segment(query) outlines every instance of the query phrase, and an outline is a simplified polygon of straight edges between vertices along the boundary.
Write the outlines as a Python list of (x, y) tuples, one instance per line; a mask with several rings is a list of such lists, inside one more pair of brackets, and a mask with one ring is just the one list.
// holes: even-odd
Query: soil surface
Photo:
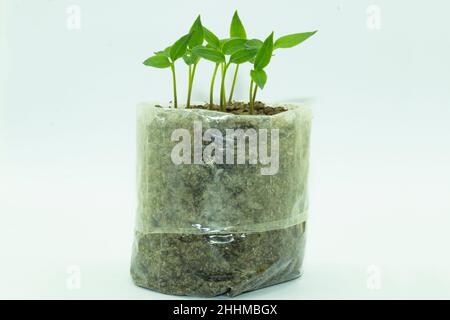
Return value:
[[(289, 111), (283, 107), (271, 107), (267, 105), (260, 101), (256, 101), (254, 105), (254, 111), (253, 115), (273, 115), (287, 111)], [(227, 105), (225, 112), (234, 114), (239, 115), (250, 115), (250, 110), (249, 103), (234, 101), (231, 105)], [(203, 105), (194, 105), (189, 107), (189, 109), (208, 109), (212, 110), (219, 111), (219, 105), (214, 105), (210, 108), (210, 104), (205, 104)]]

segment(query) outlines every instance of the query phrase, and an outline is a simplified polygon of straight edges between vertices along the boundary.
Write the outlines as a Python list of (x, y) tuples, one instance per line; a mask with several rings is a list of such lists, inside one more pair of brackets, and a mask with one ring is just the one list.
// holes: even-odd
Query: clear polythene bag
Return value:
[[(282, 105), (289, 110), (272, 116), (245, 116), (199, 109), (164, 108), (150, 104), (143, 104), (138, 107), (137, 122), (137, 176), (138, 206), (131, 267), (131, 275), (136, 285), (169, 294), (183, 295), (212, 296), (224, 294), (231, 296), (293, 279), (300, 276), (304, 251), (307, 214), (308, 209), (307, 186), (311, 113), (308, 108), (298, 105)], [(245, 137), (239, 141), (239, 135), (243, 132)]]

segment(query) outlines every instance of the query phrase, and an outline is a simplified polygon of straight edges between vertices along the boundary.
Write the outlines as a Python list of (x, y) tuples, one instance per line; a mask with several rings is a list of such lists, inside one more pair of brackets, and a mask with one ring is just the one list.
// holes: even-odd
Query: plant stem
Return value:
[(229, 104), (233, 103), (232, 102), (233, 95), (236, 81), (239, 68), (239, 64), (236, 64), (236, 67), (234, 75), (231, 89), (229, 98), (228, 103)]
[(256, 84), (254, 87), (253, 94), (252, 91), (253, 81), (251, 82), (250, 93), (250, 114), (253, 114), (254, 112), (254, 105), (256, 97), (258, 87)]
[(213, 75), (210, 88), (210, 109), (214, 108), (213, 107), (213, 93), (215, 80), (218, 68), (219, 67), (219, 63), (216, 63), (216, 66), (215, 66)]
[[(197, 63), (195, 63), (193, 68), (191, 77), (193, 78), (191, 80), (192, 84), (193, 84), (194, 77), (196, 72)], [(193, 85), (191, 85), (191, 90), (193, 86)]]
[(250, 113), (251, 114), (253, 114), (253, 86), (254, 82), (252, 79), (250, 83), (249, 97)]
[[(226, 107), (225, 106), (226, 104), (226, 100), (225, 95), (226, 97), (225, 90), (225, 83), (222, 87), (221, 92), (222, 90), (222, 102), (221, 100), (222, 106)], [(225, 77), (223, 81), (225, 82)]]
[(249, 102), (251, 102), (252, 98), (253, 90), (253, 86), (254, 82), (252, 79), (250, 83), (249, 98)]
[(225, 92), (225, 78), (226, 72), (229, 66), (229, 63), (223, 63), (222, 66), (222, 73), (221, 90), (220, 109), (220, 111), (224, 111), (224, 107), (226, 103)]
[(193, 82), (196, 70), (197, 64), (198, 63), (195, 63), (193, 68), (192, 69), (190, 64), (189, 67), (189, 80), (188, 92), (187, 107), (189, 107), (190, 106), (192, 89), (193, 86)]
[(188, 65), (188, 95), (186, 104), (186, 108), (189, 108), (190, 100), (189, 91), (190, 93), (191, 87), (191, 79), (192, 69), (191, 65)]
[(177, 108), (177, 92), (176, 81), (175, 66), (175, 62), (172, 62), (171, 67), (172, 74), (173, 80), (173, 87), (174, 103), (174, 107)]
[(221, 80), (220, 93), (220, 97), (219, 110), (222, 111), (223, 111), (223, 95), (224, 77), (224, 65), (222, 62), (221, 69)]
[(226, 63), (222, 63), (221, 68), (221, 78), (220, 95), (220, 111), (223, 111), (223, 98), (224, 92), (223, 88), (224, 86), (224, 64)]
[(253, 114), (253, 109), (255, 104), (256, 96), (256, 92), (258, 91), (258, 87), (259, 86), (255, 85), (255, 91), (253, 91), (253, 96), (252, 100), (253, 100), (252, 106), (252, 110), (251, 110), (250, 114)]
[(256, 97), (258, 87), (256, 84), (254, 88), (253, 99), (252, 97), (253, 101), (253, 105), (255, 103)]

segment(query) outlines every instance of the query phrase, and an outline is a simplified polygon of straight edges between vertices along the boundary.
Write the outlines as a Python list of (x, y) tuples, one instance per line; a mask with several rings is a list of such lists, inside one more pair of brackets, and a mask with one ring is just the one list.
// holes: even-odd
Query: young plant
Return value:
[(236, 64), (237, 68), (240, 64), (250, 61), (254, 58), (258, 51), (256, 49), (250, 48), (245, 48), (234, 51), (232, 54), (231, 52), (228, 62), (224, 64), (223, 68), (222, 79), (221, 92), (222, 94), (221, 107), (225, 105), (226, 104), (225, 95), (225, 81), (226, 73), (231, 63), (232, 64)]
[[(207, 42), (207, 46), (198, 46), (193, 49), (193, 53), (205, 59), (216, 63), (210, 89), (210, 108), (213, 104), (213, 93), (214, 83), (218, 68), (221, 67), (220, 106), (220, 110), (223, 111), (226, 104), (225, 89), (225, 83), (226, 73), (231, 63), (239, 65), (240, 64), (250, 60), (255, 56), (257, 51), (253, 48), (247, 48), (245, 45), (247, 41), (246, 39), (238, 38), (232, 38), (220, 40), (211, 32), (205, 28), (205, 38)], [(227, 55), (231, 56), (227, 62), (225, 57)]]
[[(246, 31), (240, 18), (237, 11), (235, 11), (232, 20), (230, 27), (230, 38), (245, 39), (247, 39), (247, 36)], [(231, 105), (234, 92), (235, 85), (239, 68), (239, 64), (236, 64), (236, 66), (233, 78), (232, 85), (228, 102)]]
[[(267, 81), (267, 76), (265, 69), (270, 62), (274, 51), (278, 49), (295, 47), (316, 33), (317, 31), (292, 34), (280, 37), (274, 43), (273, 32), (263, 41), (256, 39), (247, 40), (247, 33), (237, 12), (235, 10), (231, 23), (229, 32), (230, 38), (220, 40), (215, 34), (202, 25), (200, 15), (196, 19), (190, 29), (189, 34), (184, 35), (172, 45), (161, 51), (157, 52), (151, 57), (144, 61), (144, 65), (159, 68), (171, 68), (173, 83), (174, 108), (178, 106), (175, 62), (181, 57), (188, 66), (188, 90), (186, 107), (191, 105), (191, 96), (197, 65), (201, 58), (214, 62), (215, 66), (210, 86), (210, 94), (209, 105), (212, 110), (214, 102), (214, 86), (219, 66), (221, 70), (220, 101), (220, 111), (224, 111), (226, 105), (232, 103), (237, 76), (240, 64), (250, 62), (253, 66), (250, 75), (251, 79), (250, 84), (249, 97), (250, 113), (254, 114), (254, 105), (258, 89), (263, 89)], [(231, 64), (236, 64), (229, 96), (227, 101), (226, 97), (225, 82), (227, 72)], [(204, 39), (208, 43), (203, 46)]]
[(194, 78), (196, 70), (200, 57), (192, 52), (192, 49), (197, 46), (202, 45), (204, 40), (204, 30), (201, 21), (200, 15), (199, 15), (192, 26), (189, 33), (191, 36), (188, 44), (186, 53), (183, 55), (183, 59), (188, 66), (188, 94), (186, 106), (188, 107), (190, 106), (192, 90)]
[(258, 51), (254, 60), (253, 67), (250, 74), (251, 78), (249, 95), (250, 105), (250, 114), (253, 114), (254, 110), (254, 104), (256, 97), (258, 87), (263, 89), (267, 80), (267, 75), (264, 69), (270, 62), (272, 56), (274, 45), (273, 41), (273, 37), (274, 33), (272, 32), (266, 39), (262, 44)]
[(173, 83), (174, 106), (176, 109), (178, 104), (177, 97), (176, 73), (175, 71), (175, 63), (179, 58), (183, 57), (186, 52), (189, 41), (191, 37), (191, 33), (183, 36), (172, 45), (168, 47), (162, 51), (155, 52), (155, 54), (144, 61), (144, 65), (157, 68), (171, 68)]
[[(215, 34), (205, 27), (204, 28), (204, 37), (207, 43), (207, 47), (202, 47), (194, 48), (194, 51), (197, 51), (197, 55), (215, 63), (215, 66), (210, 86), (210, 102), (209, 106), (211, 110), (213, 106), (213, 99), (215, 79), (217, 74), (217, 71), (221, 63), (225, 62), (225, 57), (221, 51), (221, 44), (219, 38)], [(209, 49), (211, 50), (204, 50)]]
[(254, 110), (254, 105), (258, 88), (263, 89), (267, 81), (267, 75), (264, 69), (270, 62), (274, 50), (282, 48), (291, 48), (303, 42), (316, 33), (317, 31), (312, 32), (300, 33), (287, 35), (279, 38), (273, 44), (273, 33), (263, 42), (256, 39), (250, 40), (246, 43), (247, 47), (258, 48), (258, 52), (253, 62), (253, 70), (251, 70), (251, 80), (249, 93), (250, 109), (250, 113), (253, 114)]

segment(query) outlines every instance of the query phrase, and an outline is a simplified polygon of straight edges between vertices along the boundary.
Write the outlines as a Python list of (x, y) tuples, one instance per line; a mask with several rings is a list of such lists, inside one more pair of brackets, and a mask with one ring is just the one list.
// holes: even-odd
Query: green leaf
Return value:
[(219, 42), (220, 49), (221, 51), (223, 47), (226, 42), (230, 40), (229, 38), (225, 39), (220, 39)]
[(306, 40), (317, 32), (318, 31), (301, 33), (292, 34), (281, 37), (275, 41), (274, 48), (274, 49), (283, 48), (290, 48), (295, 46), (301, 43)]
[(200, 15), (199, 15), (190, 29), (191, 38), (190, 39), (188, 44), (189, 48), (192, 48), (196, 46), (201, 45), (203, 44), (204, 36), (204, 30), (201, 21)]
[(218, 37), (215, 34), (205, 27), (203, 27), (204, 33), (204, 37), (207, 43), (211, 46), (215, 48), (220, 48), (220, 41)]
[(175, 61), (183, 56), (186, 52), (187, 48), (191, 35), (192, 34), (188, 34), (183, 36), (172, 45), (170, 49), (170, 58), (174, 61)]
[(256, 84), (259, 88), (263, 89), (267, 81), (267, 75), (265, 71), (263, 70), (251, 70), (251, 78)]
[(200, 57), (192, 52), (186, 52), (184, 56), (183, 54), (183, 59), (186, 64), (189, 65), (197, 64), (200, 59)]
[(192, 51), (194, 54), (200, 57), (213, 62), (220, 63), (225, 62), (225, 57), (223, 53), (216, 49), (200, 46), (198, 46), (194, 48), (193, 47)]
[(154, 55), (143, 62), (144, 65), (153, 67), (158, 68), (166, 68), (170, 67), (171, 63), (169, 60), (169, 58), (163, 55)]
[(242, 49), (238, 51), (237, 51), (230, 56), (230, 63), (241, 64), (245, 62), (249, 61), (253, 58), (254, 58), (258, 51), (255, 49)]
[(248, 41), (245, 39), (237, 38), (233, 38), (231, 39), (227, 39), (223, 44), (222, 48), (222, 52), (226, 55), (230, 55), (239, 50), (244, 49), (245, 49), (245, 43)]
[(254, 65), (256, 70), (261, 70), (265, 68), (270, 62), (272, 56), (273, 50), (273, 37), (274, 33), (272, 32), (266, 39), (256, 55)]
[(263, 44), (263, 41), (262, 41), (258, 39), (250, 39), (252, 40), (247, 40), (246, 44), (245, 42), (245, 47), (253, 49), (257, 49), (259, 50)]
[(155, 55), (160, 55), (165, 56), (169, 58), (170, 58), (170, 49), (171, 47), (170, 46), (164, 49), (165, 50), (155, 52)]
[(233, 16), (230, 28), (230, 37), (234, 38), (233, 37), (246, 39), (247, 37), (245, 29), (238, 15), (238, 13), (236, 10)]

